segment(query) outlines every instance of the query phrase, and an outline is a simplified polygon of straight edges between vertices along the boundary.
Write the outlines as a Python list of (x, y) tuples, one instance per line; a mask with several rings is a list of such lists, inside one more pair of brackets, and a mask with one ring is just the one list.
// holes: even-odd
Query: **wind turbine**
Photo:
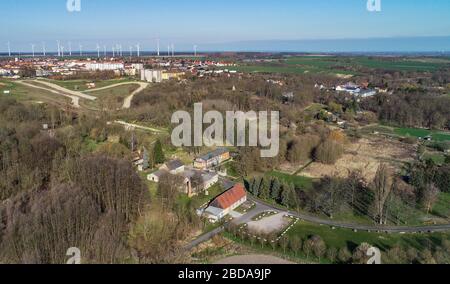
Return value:
[(10, 58), (11, 56), (11, 50), (10, 43), (8, 40), (7, 44), (8, 48), (8, 54)]
[(98, 55), (98, 58), (100, 58), (100, 45), (97, 43), (96, 47)]
[(57, 40), (57, 45), (58, 57), (62, 56), (61, 55), (61, 49), (60, 42), (61, 41)]
[(69, 40), (68, 46), (69, 44), (69, 55), (72, 56), (72, 45), (70, 41)]
[(170, 45), (168, 45), (168, 57), (170, 57)]
[(197, 45), (194, 45), (194, 56), (197, 57)]
[(131, 45), (129, 46), (130, 58), (132, 57), (133, 47)]
[(107, 53), (107, 49), (106, 45), (103, 46), (104, 52), (104, 56), (106, 59)]
[(112, 56), (114, 59), (115, 55), (115, 48), (113, 45), (112, 49), (112, 53), (114, 54)]
[(64, 46), (60, 46), (61, 56), (64, 57)]
[(175, 47), (173, 43), (171, 44), (172, 52), (172, 57), (174, 57), (175, 49)]
[(83, 47), (80, 43), (79, 45), (79, 49), (80, 57), (84, 56), (83, 55), (83, 51), (82, 50)]
[(140, 57), (140, 46), (139, 42), (136, 46), (137, 52), (137, 57)]
[(35, 55), (35, 44), (31, 44), (32, 52), (32, 56), (34, 59)]
[(46, 54), (46, 47), (45, 42), (42, 42), (42, 47), (43, 55), (45, 58)]
[(157, 41), (157, 55), (159, 58), (160, 54), (160, 40), (158, 36)]

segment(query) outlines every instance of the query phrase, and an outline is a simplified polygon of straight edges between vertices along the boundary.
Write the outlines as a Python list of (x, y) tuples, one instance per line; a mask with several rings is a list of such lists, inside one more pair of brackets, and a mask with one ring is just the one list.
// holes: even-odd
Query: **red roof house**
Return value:
[(245, 189), (242, 184), (236, 184), (234, 187), (226, 191), (217, 197), (211, 202), (209, 206), (205, 211), (209, 216), (211, 220), (217, 221), (221, 219), (235, 209), (247, 201), (247, 194)]

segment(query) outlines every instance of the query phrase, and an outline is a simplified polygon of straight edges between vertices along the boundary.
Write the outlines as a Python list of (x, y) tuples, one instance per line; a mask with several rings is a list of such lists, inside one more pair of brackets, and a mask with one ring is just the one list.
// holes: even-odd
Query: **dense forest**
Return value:
[[(132, 166), (129, 153), (129, 134), (112, 126), (108, 129), (102, 119), (63, 112), (43, 105), (24, 105), (13, 100), (1, 98), (0, 106), (0, 263), (65, 263), (67, 249), (73, 247), (80, 248), (83, 263), (155, 263), (170, 262), (180, 257), (178, 242), (195, 227), (190, 222), (198, 222), (187, 215), (185, 209), (175, 205), (161, 207), (161, 202), (152, 202), (147, 186)], [(122, 144), (92, 152), (86, 145), (86, 140), (95, 139), (103, 141), (111, 134), (121, 135)]]

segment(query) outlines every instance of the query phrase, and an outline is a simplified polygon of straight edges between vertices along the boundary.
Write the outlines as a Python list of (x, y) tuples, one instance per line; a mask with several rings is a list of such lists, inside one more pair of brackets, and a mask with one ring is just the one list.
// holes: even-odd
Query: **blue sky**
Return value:
[[(96, 43), (111, 45), (116, 42), (121, 43), (126, 46), (140, 42), (146, 50), (154, 49), (154, 38), (160, 37), (162, 47), (172, 42), (180, 49), (188, 49), (194, 44), (198, 44), (200, 49), (204, 46), (220, 46), (230, 42), (280, 40), (328, 39), (345, 39), (391, 37), (450, 36), (450, 0), (382, 0), (382, 12), (367, 12), (366, 0), (190, 0), (155, 1), (151, 0), (81, 0), (82, 8), (81, 12), (69, 13), (66, 9), (66, 0), (1, 0), (0, 9), (0, 51), (5, 51), (8, 40), (15, 50), (30, 50), (30, 43), (38, 44), (45, 40), (49, 50), (55, 49), (55, 41), (70, 42), (76, 47), (80, 43), (93, 49)], [(441, 49), (449, 50), (449, 46)]]

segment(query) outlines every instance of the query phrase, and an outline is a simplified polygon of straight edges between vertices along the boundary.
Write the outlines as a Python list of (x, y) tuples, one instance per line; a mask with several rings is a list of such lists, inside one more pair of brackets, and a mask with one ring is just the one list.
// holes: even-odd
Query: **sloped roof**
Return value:
[(233, 188), (225, 192), (217, 197), (211, 204), (212, 207), (214, 207), (222, 209), (226, 209), (230, 207), (237, 202), (243, 198), (247, 195), (246, 191), (243, 185), (241, 184), (236, 184)]
[(229, 152), (229, 150), (225, 148), (218, 148), (218, 149), (214, 151), (199, 157), (197, 158), (200, 160), (202, 160), (207, 161), (212, 159)]
[(172, 160), (166, 163), (167, 168), (171, 171), (174, 170), (175, 170), (184, 166), (182, 162), (179, 160)]

